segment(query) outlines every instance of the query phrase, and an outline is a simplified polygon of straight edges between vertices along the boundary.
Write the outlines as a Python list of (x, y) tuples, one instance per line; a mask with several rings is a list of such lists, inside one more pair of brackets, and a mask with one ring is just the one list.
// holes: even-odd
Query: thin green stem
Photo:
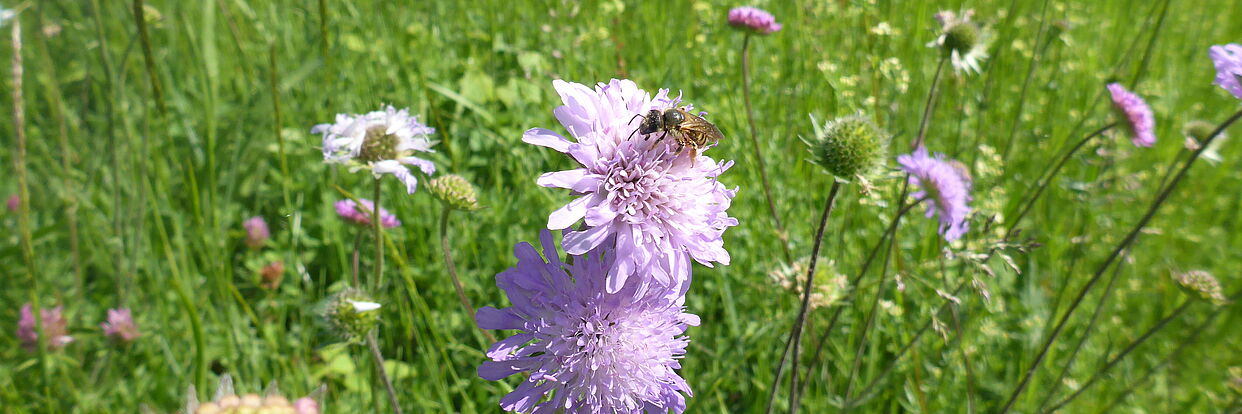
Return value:
[(133, 0), (132, 7), (139, 36), (141, 47), (143, 52), (145, 69), (147, 73), (150, 86), (157, 105), (156, 105), (160, 115), (164, 117), (167, 111), (161, 85), (156, 71), (154, 59), (144, 13), (144, 0)]
[(1122, 251), (1130, 247), (1142, 230), (1147, 225), (1185, 176), (1190, 168), (1211, 142), (1215, 139), (1227, 128), (1242, 117), (1242, 109), (1225, 121), (1204, 141), (1203, 146), (1188, 159), (1167, 187), (1161, 190), (1140, 220), (1100, 266), (1089, 280), (1079, 291), (1077, 295), (1061, 318), (1052, 332), (1044, 342), (1036, 357), (1028, 368), (1020, 381), (1008, 398), (1000, 413), (1007, 413), (1014, 405), (1043, 361), (1052, 344), (1063, 330), (1068, 321), (1092, 287), (1096, 284), (1111, 264), (1115, 261)]
[(937, 97), (938, 97), (939, 87), (948, 56), (943, 53), (938, 62), (937, 67), (930, 86), (923, 113), (921, 119), (917, 135), (911, 146), (913, 148), (917, 148), (923, 145), (927, 133)]
[(841, 186), (841, 182), (834, 179), (822, 212), (811, 253), (805, 282), (803, 287), (800, 310), (791, 331), (789, 340), (792, 344), (791, 377), (789, 395), (790, 413), (795, 414), (799, 408), (795, 405), (796, 393), (798, 386), (798, 380), (800, 357), (800, 345), (802, 334), (806, 321), (810, 303), (811, 292), (814, 288), (813, 284), (818, 257), (822, 244), (822, 240), (835, 199)]
[(1011, 222), (1010, 227), (1003, 239), (1008, 240), (1014, 235), (1020, 222), (1030, 211), (1051, 182), (1072, 157), (1078, 151), (1094, 138), (1102, 135), (1109, 130), (1117, 126), (1117, 123), (1111, 123), (1100, 128), (1085, 137), (1063, 154), (1050, 170), (1046, 176), (1035, 188), (1035, 192), (1027, 201)]
[[(288, 169), (284, 137), (282, 133), (282, 118), (279, 88), (279, 74), (277, 62), (277, 52), (274, 42), (269, 48), (269, 83), (273, 112), (273, 129), (278, 147), (279, 164), (281, 172), (281, 183), (283, 199), (285, 204), (286, 214), (291, 214), (293, 209), (290, 194), (290, 177)], [(292, 237), (292, 231), (289, 236)]]
[(1044, 0), (1041, 8), (1040, 27), (1038, 31), (1035, 35), (1035, 48), (1038, 52), (1032, 54), (1029, 60), (1026, 74), (1019, 95), (1011, 124), (1011, 129), (1006, 146), (1003, 152), (1002, 159), (1007, 159), (1015, 141), (1018, 128), (1021, 123), (1021, 118), (1029, 89), (1030, 84), (1033, 79), (1040, 60), (1046, 47), (1040, 48), (1041, 40), (1045, 46), (1050, 43), (1052, 39), (1045, 40), (1048, 26), (1047, 11), (1048, 13), (1048, 6), (1051, 0)]
[(775, 228), (779, 238), (786, 263), (792, 263), (792, 256), (788, 241), (788, 236), (781, 221), (771, 193), (771, 186), (767, 174), (764, 159), (757, 138), (758, 131), (754, 119), (754, 114), (751, 103), (749, 83), (749, 47), (751, 36), (748, 32), (744, 37), (742, 48), (741, 68), (743, 92), (743, 98), (750, 131), (750, 137), (753, 153), (760, 176), (768, 209), (772, 217)]
[[(447, 269), (450, 275), (458, 297), (464, 309), (467, 313), (467, 318), (473, 323), (474, 317), (476, 312), (465, 293), (454, 263), (449, 245), (448, 230), (448, 222), (452, 209), (447, 205), (443, 205), (440, 220), (440, 241), (443, 254)], [(478, 328), (491, 344), (496, 342), (496, 338), (488, 331), (480, 327)]]
[(373, 209), (371, 219), (375, 243), (375, 269), (374, 278), (369, 284), (374, 288), (379, 287), (383, 277), (384, 258), (383, 247), (383, 238), (381, 208), (381, 201), (382, 187), (380, 179), (375, 179), (373, 183), (374, 187), (373, 199)]
[[(880, 280), (878, 285), (866, 319), (859, 335), (859, 342), (854, 357), (851, 369), (847, 378), (846, 384), (845, 399), (849, 400), (854, 387), (854, 381), (861, 367), (862, 359), (867, 343), (867, 336), (874, 324), (875, 319), (879, 309), (879, 302), (887, 285), (888, 279), (886, 276), (887, 271), (896, 247), (896, 237), (890, 237), (880, 274)], [(848, 405), (842, 408), (842, 413), (848, 413), (853, 407)]]

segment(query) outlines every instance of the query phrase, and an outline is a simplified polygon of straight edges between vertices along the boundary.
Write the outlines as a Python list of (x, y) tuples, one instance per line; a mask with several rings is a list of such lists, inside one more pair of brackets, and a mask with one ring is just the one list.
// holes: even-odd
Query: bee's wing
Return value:
[(683, 122), (679, 124), (677, 129), (691, 139), (694, 144), (698, 146), (702, 146), (716, 143), (723, 138), (723, 134), (715, 125), (703, 118), (695, 115), (686, 113)]

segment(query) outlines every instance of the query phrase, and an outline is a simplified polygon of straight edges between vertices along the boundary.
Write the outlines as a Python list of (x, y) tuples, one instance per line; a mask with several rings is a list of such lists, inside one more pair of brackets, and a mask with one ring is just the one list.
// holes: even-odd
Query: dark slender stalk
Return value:
[(934, 108), (935, 102), (938, 95), (940, 82), (942, 77), (943, 71), (947, 61), (948, 55), (941, 54), (929, 90), (924, 109), (920, 122), (918, 133), (912, 144), (911, 148), (917, 148), (924, 143), (926, 135)]
[[(861, 367), (863, 354), (866, 348), (867, 340), (867, 335), (874, 324), (875, 319), (878, 312), (879, 302), (887, 285), (888, 279), (886, 275), (893, 251), (895, 247), (896, 236), (890, 238), (886, 250), (885, 257), (880, 274), (880, 280), (878, 285), (866, 319), (859, 336), (859, 341), (848, 377), (846, 383), (846, 389), (844, 396), (847, 401), (850, 399), (854, 386), (854, 381)], [(852, 407), (847, 405), (842, 410), (843, 413), (848, 413)]]
[[(289, 187), (290, 181), (284, 140), (282, 132), (283, 121), (281, 111), (279, 88), (279, 76), (276, 47), (274, 43), (269, 48), (269, 85), (273, 111), (273, 129), (278, 147), (279, 164), (281, 172), (281, 184), (283, 197), (287, 214), (292, 212), (292, 206)], [(292, 231), (289, 236), (292, 237)]]
[(769, 211), (779, 238), (786, 263), (792, 263), (792, 256), (788, 241), (788, 236), (782, 224), (771, 193), (771, 186), (767, 175), (765, 163), (760, 148), (757, 137), (757, 129), (751, 104), (749, 82), (749, 46), (751, 37), (749, 33), (744, 35), (742, 50), (741, 67), (744, 104), (748, 121), (753, 152), (762, 182), (762, 186)]
[(813, 288), (814, 272), (817, 264), (818, 256), (822, 243), (823, 236), (833, 204), (841, 186), (841, 182), (834, 180), (826, 200), (814, 241), (802, 294), (801, 306), (796, 320), (791, 330), (792, 352), (790, 389), (789, 393), (790, 413), (793, 414), (797, 412), (798, 408), (795, 404), (796, 391), (798, 387), (798, 380), (800, 357), (800, 344), (809, 309), (811, 292)]
[(367, 341), (368, 347), (376, 365), (377, 372), (385, 387), (390, 404), (394, 413), (401, 414), (402, 410), (397, 399), (395, 389), (388, 375), (384, 366), (384, 359), (378, 345), (375, 331), (371, 331), (367, 336)]
[(1088, 292), (1099, 280), (1110, 265), (1115, 261), (1122, 251), (1130, 247), (1144, 227), (1148, 224), (1158, 210), (1169, 197), (1172, 192), (1186, 175), (1189, 169), (1213, 140), (1228, 127), (1242, 117), (1242, 111), (1239, 111), (1225, 121), (1204, 141), (1203, 146), (1190, 157), (1168, 185), (1160, 191), (1144, 215), (1134, 227), (1101, 265), (1079, 292), (1057, 324), (1053, 331), (1044, 342), (1035, 359), (1025, 373), (1015, 389), (1011, 393), (1000, 412), (1002, 414), (1007, 413), (1013, 406), (1044, 359), (1052, 344), (1065, 327), (1069, 319), (1085, 297)]
[[(444, 204), (440, 219), (440, 242), (447, 269), (450, 275), (458, 297), (464, 309), (467, 313), (467, 319), (473, 322), (476, 312), (465, 293), (454, 263), (449, 245), (448, 232), (448, 222), (452, 209), (448, 206)], [(497, 341), (491, 332), (480, 327), (479, 329), (491, 344)]]
[(1051, 0), (1044, 0), (1041, 10), (1040, 27), (1035, 36), (1035, 50), (1039, 51), (1032, 54), (1029, 60), (1025, 77), (1022, 85), (1011, 125), (1011, 129), (1006, 146), (1002, 154), (1002, 159), (1007, 159), (1015, 141), (1018, 128), (1021, 123), (1021, 119), (1030, 84), (1034, 77), (1040, 59), (1047, 47), (1040, 48), (1041, 40), (1044, 45), (1051, 43), (1052, 39), (1045, 39), (1048, 25), (1047, 16), (1048, 6)]
[(1193, 303), (1194, 299), (1187, 299), (1181, 305), (1146, 331), (1110, 360), (1093, 374), (1090, 379), (1069, 396), (1054, 404), (1044, 412), (1052, 412), (1057, 410), (1069, 403), (1084, 392), (1102, 378), (1105, 374), (1130, 353), (1173, 320), (1177, 318)]
[(144, 14), (144, 0), (133, 0), (132, 7), (139, 36), (141, 47), (143, 52), (145, 68), (148, 76), (148, 80), (160, 115), (164, 116), (167, 112), (162, 90), (155, 67), (155, 64)]
[(1043, 193), (1051, 182), (1077, 151), (1086, 146), (1086, 144), (1096, 137), (1100, 136), (1117, 125), (1116, 123), (1111, 123), (1089, 134), (1063, 154), (1061, 158), (1055, 163), (1046, 176), (1036, 187), (1034, 194), (1030, 197), (1017, 214), (1013, 216), (1009, 229), (1006, 233), (1004, 240), (1009, 240), (1014, 234), (1020, 221), (1028, 214), (1033, 207), (1035, 203)]
[(375, 272), (374, 278), (371, 282), (371, 287), (377, 287), (382, 280), (384, 263), (382, 221), (381, 212), (381, 200), (382, 188), (380, 179), (374, 179), (373, 208), (371, 220), (375, 242)]
[[(1190, 335), (1181, 341), (1175, 349), (1171, 352), (1158, 364), (1150, 369), (1138, 380), (1127, 386), (1125, 390), (1104, 409), (1099, 413), (1112, 413), (1117, 405), (1132, 393), (1135, 388), (1147, 382), (1154, 373), (1162, 369), (1169, 364), (1188, 347), (1195, 342), (1198, 338), (1206, 329), (1222, 312), (1228, 306), (1218, 306), (1204, 321), (1192, 328)], [(1241, 292), (1235, 292), (1230, 298), (1231, 301), (1238, 299)]]
[(1135, 87), (1146, 73), (1148, 68), (1152, 52), (1160, 35), (1171, 4), (1172, 0), (1165, 0), (1159, 16), (1157, 20), (1155, 28), (1151, 32), (1151, 36), (1134, 77), (1129, 84), (1130, 88)]
[(1103, 312), (1107, 301), (1110, 297), (1116, 282), (1119, 276), (1122, 266), (1120, 263), (1115, 266), (1103, 293), (1100, 297), (1084, 332), (1077, 342), (1059, 373), (1056, 380), (1049, 383), (1050, 389), (1045, 397), (1040, 403), (1036, 411), (1042, 410), (1051, 400), (1056, 394), (1083, 347), (1094, 331), (1099, 319)]

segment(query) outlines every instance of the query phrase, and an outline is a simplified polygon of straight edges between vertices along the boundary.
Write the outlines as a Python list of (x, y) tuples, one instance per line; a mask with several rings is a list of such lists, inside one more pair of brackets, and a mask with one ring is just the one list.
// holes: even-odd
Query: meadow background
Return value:
[[(768, 279), (783, 261), (746, 134), (739, 67), (742, 34), (724, 24), (729, 1), (425, 1), (149, 0), (143, 7), (153, 65), (147, 66), (131, 1), (3, 1), (3, 7), (20, 10), (32, 261), (23, 260), (18, 211), (0, 215), (0, 412), (172, 412), (183, 405), (189, 384), (207, 399), (220, 373), (231, 373), (242, 391), (257, 392), (272, 380), (295, 397), (324, 384), (327, 412), (383, 412), (387, 405), (363, 347), (341, 347), (319, 320), (320, 301), (345, 285), (356, 229), (337, 218), (332, 206), (344, 190), (369, 198), (370, 177), (323, 164), (319, 138), (308, 130), (342, 112), (363, 113), (386, 103), (409, 108), (437, 132), (436, 162), (442, 172), (463, 175), (476, 185), (485, 211), (455, 215), (449, 229), (458, 271), (475, 306), (508, 305), (492, 276), (514, 264), (513, 244), (536, 241), (550, 213), (570, 195), (533, 184), (539, 173), (571, 167), (561, 154), (519, 142), (528, 127), (563, 130), (553, 117), (555, 78), (587, 84), (627, 77), (645, 89), (670, 88), (710, 115), (727, 137), (707, 155), (738, 162), (720, 181), (742, 188), (729, 212), (741, 222), (724, 236), (734, 263), (712, 269), (697, 266), (686, 306), (701, 317), (680, 372), (695, 390), (688, 412), (762, 412), (798, 299)], [(907, 216), (882, 285), (874, 269), (849, 301), (802, 398), (803, 412), (837, 412), (870, 303), (880, 285), (884, 299), (863, 352), (854, 391), (875, 379), (878, 392), (855, 408), (859, 412), (994, 412), (1002, 405), (1066, 302), (1140, 217), (1175, 157), (1184, 156), (1182, 124), (1196, 118), (1218, 123), (1237, 110), (1239, 102), (1214, 85), (1208, 45), (1242, 41), (1242, 9), (1232, 0), (1102, 0), (876, 1), (759, 1), (785, 28), (751, 42), (753, 106), (774, 195), (795, 256), (806, 256), (831, 178), (812, 163), (798, 137), (813, 134), (812, 122), (863, 111), (896, 136), (892, 156), (908, 151), (939, 56), (924, 45), (936, 36), (935, 11), (972, 8), (995, 35), (981, 75), (945, 75), (927, 146), (967, 163), (976, 179), (972, 232), (956, 251), (981, 252), (985, 236), (1012, 227), (1006, 219), (1065, 146), (1110, 120), (1104, 83), (1118, 80), (1149, 100), (1155, 111), (1159, 142), (1151, 149), (1136, 149), (1120, 136), (1101, 139), (1075, 157), (1022, 224), (1022, 240), (1040, 243), (1027, 253), (1007, 251), (1020, 273), (993, 257), (990, 277), (966, 261), (943, 257), (933, 220)], [(1215, 273), (1228, 293), (1239, 287), (1242, 191), (1237, 142), (1227, 142), (1219, 165), (1200, 161), (1109, 276), (1115, 291), (1092, 320), (1101, 289), (1093, 289), (1016, 407), (1034, 413), (1049, 392), (1062, 396), (1089, 378), (1103, 362), (1189, 298), (1169, 279), (1173, 271), (1200, 269)], [(474, 374), (487, 343), (457, 302), (438, 245), (439, 204), (424, 191), (409, 196), (388, 180), (383, 204), (404, 222), (390, 236), (387, 273), (373, 292), (384, 305), (380, 341), (405, 412), (498, 412), (497, 401), (519, 381), (488, 382)], [(1226, 368), (1242, 364), (1242, 311), (1195, 302), (1063, 411), (1070, 412), (1219, 412), (1238, 408)], [(852, 276), (891, 217), (900, 175), (877, 179), (871, 196), (846, 186), (830, 219), (822, 257)], [(43, 306), (63, 305), (75, 342), (43, 359), (23, 349), (14, 335), (21, 305), (37, 296)], [(18, 193), (10, 23), (3, 28), (2, 195)], [(990, 302), (972, 288), (958, 293), (960, 302), (882, 377), (884, 367), (947, 300), (935, 292), (973, 277), (986, 284)], [(106, 308), (131, 307), (144, 336), (130, 346), (114, 345), (99, 330)], [(257, 214), (272, 226), (272, 240), (260, 251), (246, 248), (241, 222)], [(257, 269), (274, 259), (286, 263), (284, 283), (275, 291), (259, 287)], [(1092, 332), (1059, 389), (1055, 380), (1079, 336)], [(830, 311), (814, 311), (804, 347), (813, 347)], [(901, 274), (906, 288), (896, 290), (892, 275)], [(783, 388), (775, 408), (787, 412)]]

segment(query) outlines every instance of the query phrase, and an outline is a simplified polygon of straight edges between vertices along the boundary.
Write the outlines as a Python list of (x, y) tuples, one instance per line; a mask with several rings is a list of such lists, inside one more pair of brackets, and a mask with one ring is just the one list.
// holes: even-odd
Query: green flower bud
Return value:
[(821, 128), (817, 128), (815, 138), (805, 142), (810, 148), (813, 163), (819, 165), (831, 174), (842, 180), (850, 180), (856, 177), (866, 177), (877, 171), (882, 164), (886, 154), (889, 136), (873, 122), (861, 115), (852, 115), (829, 121)]
[(1216, 125), (1206, 121), (1200, 120), (1192, 120), (1183, 125), (1183, 132), (1185, 136), (1192, 138), (1201, 143), (1216, 129)]
[(438, 177), (430, 180), (428, 187), (433, 196), (438, 199), (450, 208), (466, 211), (476, 211), (482, 208), (477, 201), (475, 188), (467, 180), (460, 176), (450, 174)]

